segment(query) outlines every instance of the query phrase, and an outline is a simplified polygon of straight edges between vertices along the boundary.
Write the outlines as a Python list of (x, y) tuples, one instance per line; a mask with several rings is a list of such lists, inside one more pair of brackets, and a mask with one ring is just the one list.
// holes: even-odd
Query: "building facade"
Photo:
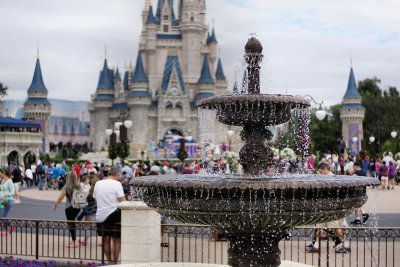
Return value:
[(345, 142), (347, 148), (351, 155), (355, 155), (361, 150), (361, 146), (363, 139), (363, 121), (365, 117), (365, 108), (361, 105), (362, 98), (357, 88), (356, 82), (353, 70), (353, 68), (351, 68), (346, 92), (343, 98), (342, 104), (340, 110), (340, 117), (342, 121), (342, 137)]
[(35, 162), (39, 155), (40, 148), (42, 147), (42, 139), (41, 126), (40, 124), (13, 118), (0, 116), (0, 166), (4, 166), (8, 165), (12, 162), (19, 164), (25, 164), (25, 166), (30, 166), (30, 163)]
[[(133, 125), (128, 131), (128, 139), (131, 144), (132, 157), (136, 157), (139, 152), (148, 150), (150, 142), (165, 143), (166, 137), (172, 134), (183, 136), (190, 136), (196, 142), (199, 136), (197, 103), (204, 98), (228, 93), (227, 88), (227, 82), (223, 71), (221, 59), (217, 57), (218, 43), (214, 29), (209, 33), (206, 21), (206, 0), (180, 0), (176, 15), (173, 0), (159, 0), (155, 9), (150, 1), (146, 1), (142, 16), (143, 27), (140, 38), (137, 56), (136, 65), (131, 67), (121, 75), (118, 69), (114, 70), (110, 69), (106, 58), (99, 78), (98, 85), (95, 93), (92, 97), (90, 111), (90, 120), (91, 138), (94, 150), (106, 149), (108, 143), (106, 129), (114, 129), (114, 123), (128, 118), (133, 121)], [(225, 130), (220, 125), (210, 129), (216, 132)], [(225, 137), (225, 133), (221, 133), (221, 144)]]

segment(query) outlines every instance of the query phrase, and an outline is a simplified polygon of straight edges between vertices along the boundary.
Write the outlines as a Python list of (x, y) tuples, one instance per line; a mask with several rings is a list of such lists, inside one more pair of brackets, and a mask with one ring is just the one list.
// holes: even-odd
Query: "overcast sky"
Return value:
[[(346, 90), (351, 56), (357, 81), (374, 75), (381, 79), (383, 87), (393, 86), (400, 87), (400, 1), (395, 0), (244, 0), (207, 0), (207, 19), (210, 25), (214, 23), (225, 71), (231, 88), (236, 72), (238, 77), (242, 75), (243, 68), (242, 61), (243, 47), (250, 33), (256, 33), (264, 47), (264, 61), (262, 67), (262, 92), (267, 93), (285, 93), (295, 95), (312, 95), (318, 101), (322, 100), (328, 105), (339, 103)], [(49, 92), (49, 97), (74, 100), (90, 100), (90, 95), (95, 93), (99, 72), (104, 56), (104, 45), (107, 44), (109, 62), (123, 70), (125, 65), (136, 58), (141, 27), (141, 14), (145, 0), (19, 0), (7, 1), (3, 0), (0, 4), (0, 41), (0, 81), (9, 87), (7, 99), (24, 99), (32, 78), (38, 42), (40, 47), (40, 58), (45, 84)]]

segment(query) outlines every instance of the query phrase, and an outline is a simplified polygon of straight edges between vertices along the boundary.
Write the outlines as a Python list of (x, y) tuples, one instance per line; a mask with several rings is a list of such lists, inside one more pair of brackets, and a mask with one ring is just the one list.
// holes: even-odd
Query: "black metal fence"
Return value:
[[(345, 232), (345, 236), (350, 248), (350, 252), (346, 253), (337, 253), (341, 245), (334, 248), (334, 241), (328, 236), (324, 236), (318, 239), (318, 251), (314, 252), (307, 246), (311, 244), (316, 230), (315, 228), (297, 228), (293, 230), (288, 238), (280, 241), (281, 259), (316, 266), (338, 266), (391, 267), (400, 266), (400, 228), (347, 228)], [(209, 227), (198, 225), (189, 226), (185, 225), (163, 225), (163, 232), (169, 233), (169, 243), (167, 247), (162, 248), (162, 260), (166, 262), (191, 262), (206, 263), (227, 264), (227, 251), (229, 244), (222, 236), (218, 235)]]
[[(10, 255), (40, 259), (44, 258), (104, 262), (102, 239), (98, 234), (96, 224), (89, 222), (77, 222), (23, 219), (0, 219), (0, 255)], [(319, 250), (312, 254), (308, 247), (315, 234), (315, 228), (297, 228), (293, 230), (288, 238), (280, 242), (281, 254), (281, 259), (317, 266), (356, 266), (375, 267), (380, 266), (391, 267), (400, 266), (400, 228), (346, 228), (345, 236), (351, 250), (349, 253), (336, 253), (333, 241), (329, 238), (320, 238), (318, 242)], [(199, 225), (163, 225), (160, 233), (164, 236), (160, 251), (162, 262), (188, 262), (226, 264), (228, 259), (227, 254), (229, 243), (209, 226)], [(76, 230), (77, 240), (81, 240), (81, 245), (77, 247), (68, 247), (71, 241), (70, 230)], [(101, 232), (107, 229), (100, 229)]]
[[(117, 231), (114, 229), (97, 228), (96, 223), (92, 222), (59, 221), (45, 220), (19, 219), (0, 219), (0, 255), (6, 255), (19, 256), (37, 259), (47, 258), (52, 259), (80, 260), (102, 262), (106, 261), (103, 254), (103, 249), (102, 238), (97, 233), (101, 234), (105, 231)], [(71, 246), (72, 240), (70, 236), (71, 231), (75, 231), (76, 235), (77, 246)]]

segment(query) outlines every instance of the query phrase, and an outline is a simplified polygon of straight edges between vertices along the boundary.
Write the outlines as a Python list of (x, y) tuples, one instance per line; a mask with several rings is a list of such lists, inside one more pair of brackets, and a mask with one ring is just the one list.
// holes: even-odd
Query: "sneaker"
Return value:
[(365, 223), (369, 218), (369, 214), (368, 213), (364, 213), (363, 215), (362, 213), (362, 223)]
[(318, 253), (319, 251), (319, 249), (314, 247), (310, 247), (312, 248), (307, 249), (307, 253)]
[(336, 250), (336, 253), (348, 253), (352, 250), (348, 247), (343, 247), (343, 245), (340, 249)]
[(310, 248), (314, 247), (312, 243), (308, 245), (307, 244), (306, 248)]
[(391, 189), (394, 189), (394, 186), (392, 186)]
[(78, 240), (79, 245), (82, 246), (86, 246), (87, 244), (88, 243), (84, 240)]
[(350, 224), (357, 225), (361, 225), (362, 224), (361, 220), (357, 219), (356, 219), (351, 222), (350, 223)]

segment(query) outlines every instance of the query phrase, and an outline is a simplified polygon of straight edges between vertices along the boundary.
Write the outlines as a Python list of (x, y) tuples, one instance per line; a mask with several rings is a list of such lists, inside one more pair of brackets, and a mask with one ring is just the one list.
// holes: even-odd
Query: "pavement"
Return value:
[[(31, 189), (24, 189), (20, 192), (22, 203), (14, 206), (10, 212), (9, 217), (14, 218), (31, 218), (44, 219), (65, 220), (63, 204), (59, 205), (58, 210), (54, 211), (50, 208), (61, 193), (60, 191), (51, 189), (47, 190), (38, 190), (38, 188)], [(370, 213), (370, 218), (367, 225), (369, 226), (390, 227), (400, 227), (400, 185), (391, 190), (384, 190), (367, 188), (368, 200), (362, 209)], [(350, 215), (347, 220), (349, 222), (354, 219), (354, 215)]]

